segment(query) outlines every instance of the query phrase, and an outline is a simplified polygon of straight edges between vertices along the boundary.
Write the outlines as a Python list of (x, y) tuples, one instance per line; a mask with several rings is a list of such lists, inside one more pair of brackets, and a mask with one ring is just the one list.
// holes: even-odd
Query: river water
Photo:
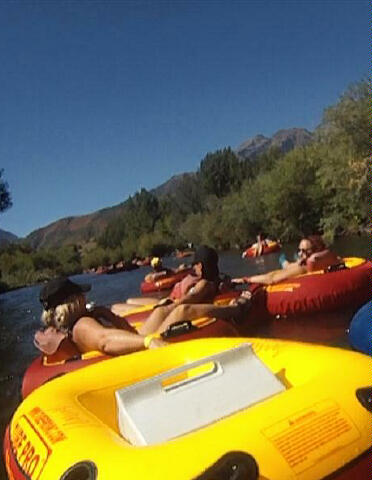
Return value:
[[(2, 439), (4, 430), (20, 400), (20, 387), (24, 371), (38, 353), (32, 342), (34, 333), (40, 325), (39, 321), (41, 312), (41, 308), (38, 298), (41, 285), (31, 286), (0, 295), (0, 434)], [(90, 274), (78, 275), (72, 278), (78, 282), (91, 284), (92, 288), (88, 295), (88, 299), (100, 304), (108, 305), (140, 294), (139, 286), (145, 275), (150, 271), (150, 267), (142, 267), (130, 272), (124, 272), (112, 275), (100, 275)], [(233, 276), (249, 275), (266, 272), (278, 268), (278, 254), (267, 255), (256, 259), (243, 260), (238, 252), (224, 252), (220, 254), (220, 271)], [(335, 244), (333, 248), (341, 256), (355, 256), (367, 258), (371, 258), (371, 246), (369, 237), (340, 238)], [(283, 249), (289, 259), (293, 257), (297, 244), (288, 244)], [(165, 266), (175, 266), (181, 262), (171, 257), (164, 259)], [(338, 345), (348, 348), (346, 333), (345, 338), (339, 340)], [(0, 479), (6, 479), (2, 463), (0, 469)], [(187, 258), (182, 261), (187, 262)]]

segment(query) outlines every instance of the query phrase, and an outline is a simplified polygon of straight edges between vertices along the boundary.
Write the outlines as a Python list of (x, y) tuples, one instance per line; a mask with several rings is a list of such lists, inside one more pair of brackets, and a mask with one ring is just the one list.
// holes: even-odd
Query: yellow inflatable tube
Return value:
[[(371, 382), (371, 359), (363, 354), (329, 347), (265, 339), (232, 338), (195, 340), (115, 358), (88, 367), (57, 379), (31, 393), (14, 414), (5, 443), (5, 458), (9, 478), (29, 478), (33, 480), (69, 480), (80, 478), (87, 480), (137, 479), (166, 480), (213, 480), (221, 478), (280, 480), (294, 479), (311, 480), (325, 478), (371, 448), (371, 413), (364, 404), (364, 395)], [(206, 387), (202, 360), (218, 358), (247, 348), (251, 349), (250, 359), (254, 364), (245, 372), (244, 367), (238, 368), (234, 374), (246, 376), (247, 380), (220, 390), (215, 396), (212, 388), (206, 402), (220, 411), (241, 399), (243, 390), (257, 394), (255, 383), (266, 376), (277, 391), (232, 413), (222, 414), (214, 421), (165, 441), (131, 443), (120, 433), (117, 394), (122, 389), (131, 396), (139, 385), (146, 387), (147, 383), (175, 369), (176, 374), (163, 383), (164, 389), (176, 386), (188, 376), (191, 383), (196, 375), (199, 385), (194, 385), (194, 394), (189, 397), (189, 403), (198, 402), (198, 391)], [(139, 419), (148, 418), (166, 429), (184, 418), (188, 403), (180, 404), (178, 412), (164, 411), (164, 415), (155, 418), (150, 415), (161, 407), (162, 396), (141, 411), (141, 402), (145, 400), (140, 394), (130, 421), (139, 413)], [(217, 468), (247, 471), (246, 476), (219, 476), (207, 472)], [(230, 365), (221, 361), (222, 368), (215, 378), (221, 382)], [(177, 406), (177, 394), (191, 394), (183, 386), (179, 391), (168, 396)], [(254, 368), (262, 369), (259, 377), (254, 377)], [(187, 370), (188, 365), (198, 364), (192, 372)], [(225, 395), (230, 396), (230, 403), (224, 404)], [(198, 413), (191, 421), (198, 421)]]

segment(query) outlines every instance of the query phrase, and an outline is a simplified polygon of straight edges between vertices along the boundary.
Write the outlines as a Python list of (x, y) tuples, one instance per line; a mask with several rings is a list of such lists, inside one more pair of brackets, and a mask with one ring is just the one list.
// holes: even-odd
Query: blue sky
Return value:
[(369, 2), (363, 0), (233, 1), (158, 0), (114, 1), (1, 1), (0, 6), (0, 164), (12, 193), (13, 207), (0, 216), (0, 228), (22, 236), (63, 217), (84, 214), (119, 203), (142, 187), (151, 189), (178, 173), (196, 170), (206, 153), (229, 145), (234, 148), (249, 138), (259, 133), (270, 136), (281, 128), (302, 127), (312, 130), (319, 125), (324, 107), (334, 104), (350, 83), (358, 81), (368, 73), (369, 35)]

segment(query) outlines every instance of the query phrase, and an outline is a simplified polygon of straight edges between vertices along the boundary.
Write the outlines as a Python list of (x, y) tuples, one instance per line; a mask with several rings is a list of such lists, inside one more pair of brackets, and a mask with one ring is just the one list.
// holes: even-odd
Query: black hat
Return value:
[(208, 280), (214, 281), (219, 275), (218, 266), (218, 255), (216, 251), (212, 248), (205, 245), (201, 245), (196, 249), (193, 260), (193, 264), (202, 263), (203, 267), (203, 272), (202, 277)]
[(53, 308), (62, 303), (70, 296), (74, 294), (85, 293), (91, 289), (91, 284), (78, 284), (73, 282), (66, 277), (61, 277), (52, 280), (47, 283), (41, 290), (39, 296), (40, 301), (43, 305), (45, 309)]
[(194, 254), (193, 260), (193, 264), (199, 263), (218, 263), (218, 255), (216, 251), (212, 248), (205, 245), (200, 245), (196, 250)]

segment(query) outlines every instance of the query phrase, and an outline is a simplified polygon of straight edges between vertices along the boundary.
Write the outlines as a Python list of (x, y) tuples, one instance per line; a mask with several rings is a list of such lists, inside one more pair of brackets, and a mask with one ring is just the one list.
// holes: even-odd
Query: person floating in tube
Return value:
[(144, 281), (149, 283), (151, 282), (155, 282), (167, 276), (174, 273), (178, 270), (171, 269), (164, 266), (160, 257), (155, 256), (151, 260), (150, 264), (154, 271), (148, 274), (144, 277)]
[(333, 265), (340, 264), (341, 258), (327, 248), (323, 240), (320, 235), (312, 235), (302, 238), (299, 244), (296, 261), (290, 262), (286, 259), (284, 254), (279, 255), (279, 260), (282, 270), (276, 270), (263, 274), (231, 279), (233, 283), (258, 283), (270, 285), (277, 283), (286, 279), (312, 271), (324, 269)]
[[(256, 243), (252, 244), (250, 248), (251, 249), (253, 249), (253, 257), (258, 257), (264, 254), (264, 248), (274, 242), (270, 239), (265, 237), (263, 233), (259, 233), (256, 238)], [(247, 255), (247, 251), (243, 251), (242, 258), (245, 258)]]

